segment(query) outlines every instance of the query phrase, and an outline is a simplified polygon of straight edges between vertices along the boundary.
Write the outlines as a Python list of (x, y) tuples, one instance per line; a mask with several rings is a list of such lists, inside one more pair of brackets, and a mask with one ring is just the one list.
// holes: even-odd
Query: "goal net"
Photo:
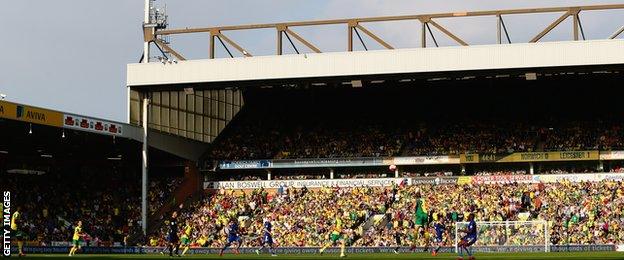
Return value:
[[(494, 221), (492, 222), (477, 222), (477, 240), (473, 246), (478, 247), (478, 251), (499, 252), (511, 252), (526, 251), (549, 252), (549, 242), (548, 225), (547, 221)], [(465, 234), (460, 231), (467, 228), (468, 222), (458, 222), (455, 227), (455, 251), (458, 251), (457, 244)]]

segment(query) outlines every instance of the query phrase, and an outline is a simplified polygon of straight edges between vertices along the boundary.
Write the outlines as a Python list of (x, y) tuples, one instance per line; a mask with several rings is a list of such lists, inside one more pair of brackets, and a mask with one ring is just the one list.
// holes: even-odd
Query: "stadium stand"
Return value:
[[(446, 97), (438, 91), (396, 87), (392, 90), (384, 89), (323, 89), (307, 90), (289, 89), (251, 90), (246, 93), (247, 105), (216, 142), (209, 158), (217, 160), (316, 158), (457, 155), (464, 153), (509, 154), (516, 152), (549, 151), (611, 150), (624, 149), (623, 125), (617, 116), (620, 110), (607, 100), (583, 99), (581, 95), (573, 95), (575, 89), (560, 93), (557, 87), (550, 87), (543, 96), (531, 97), (531, 108), (522, 106), (526, 101), (524, 95), (506, 96), (505, 104), (491, 104), (490, 96), (477, 94), (490, 90), (483, 86), (475, 86), (469, 91), (456, 88), (452, 89), (459, 97)], [(592, 111), (578, 113), (559, 109), (566, 105), (562, 100), (579, 103), (586, 107), (603, 107), (606, 112), (596, 116)], [(501, 95), (523, 91), (525, 86), (510, 86), (505, 90), (500, 90)], [(563, 96), (555, 100), (548, 98), (551, 91)], [(464, 109), (468, 99), (470, 109)]]
[[(140, 229), (140, 224), (136, 221), (140, 220), (140, 179), (123, 171), (113, 171), (85, 168), (82, 172), (60, 171), (51, 171), (41, 175), (6, 174), (7, 188), (13, 191), (15, 200), (22, 203), (25, 232), (30, 235), (32, 240), (43, 245), (51, 245), (51, 241), (69, 241), (73, 224), (80, 219), (84, 222), (85, 230), (90, 236), (89, 241), (91, 245), (110, 245), (123, 243), (125, 236)], [(27, 188), (20, 188), (24, 183), (28, 183)]]
[[(231, 190), (221, 190), (183, 210), (182, 218), (190, 220), (197, 229), (194, 237), (210, 237), (205, 246), (223, 246), (225, 237), (219, 235), (230, 218), (237, 218), (243, 225), (246, 238), (244, 246), (248, 247), (259, 246), (259, 240), (253, 236), (260, 233), (263, 218), (274, 220), (274, 236), (280, 246), (319, 246), (330, 229), (335, 209), (343, 208), (348, 243), (355, 246), (396, 246), (394, 237), (397, 232), (403, 246), (411, 246), (413, 241), (415, 203), (419, 193), (424, 198), (432, 220), (443, 218), (450, 224), (451, 235), (444, 242), (451, 247), (455, 223), (466, 219), (469, 212), (475, 213), (477, 221), (548, 220), (550, 228), (549, 233), (553, 244), (618, 244), (624, 242), (624, 230), (622, 224), (624, 201), (624, 184), (612, 181), (575, 183), (567, 181), (554, 183), (530, 184), (514, 183), (510, 184), (432, 185), (397, 186), (383, 188), (362, 187), (350, 188), (332, 188), (308, 189), (280, 188), (275, 194), (260, 188), (245, 194)], [(479, 240), (481, 245), (526, 245), (537, 242), (526, 237), (538, 237), (533, 229), (519, 228), (506, 236), (502, 230), (495, 229), (480, 233)], [(381, 213), (384, 219), (376, 219), (372, 225), (364, 225), (370, 218)], [(421, 247), (425, 241), (416, 241)], [(163, 232), (156, 237), (165, 237)]]

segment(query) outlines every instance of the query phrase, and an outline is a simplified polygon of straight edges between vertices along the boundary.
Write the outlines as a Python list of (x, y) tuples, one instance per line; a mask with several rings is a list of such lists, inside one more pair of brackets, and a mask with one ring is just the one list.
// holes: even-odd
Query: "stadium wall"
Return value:
[(182, 89), (169, 91), (150, 89), (144, 89), (138, 90), (134, 87), (130, 92), (129, 110), (130, 125), (141, 125), (142, 105), (142, 97), (150, 97), (150, 103), (148, 116), (149, 128), (164, 133), (206, 143), (212, 142), (234, 118), (242, 108), (244, 104), (242, 90), (232, 89), (196, 90), (186, 91)]

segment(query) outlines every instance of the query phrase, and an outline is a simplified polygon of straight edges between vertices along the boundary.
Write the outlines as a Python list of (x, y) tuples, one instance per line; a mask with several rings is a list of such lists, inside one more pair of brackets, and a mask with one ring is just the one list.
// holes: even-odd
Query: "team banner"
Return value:
[(0, 101), (0, 118), (4, 118), (8, 119), (21, 121), (38, 124), (60, 127), (62, 126), (63, 117), (62, 113), (45, 109), (22, 105), (4, 101)]
[(122, 136), (122, 125), (119, 123), (115, 123), (103, 120), (84, 117), (79, 116), (70, 114), (64, 114), (63, 127), (73, 129), (107, 135)]
[(204, 189), (256, 189), (260, 188), (271, 189), (276, 189), (281, 186), (295, 188), (301, 188), (305, 187), (310, 188), (333, 187), (359, 187), (363, 186), (376, 187), (386, 187), (394, 184), (399, 185), (403, 184), (407, 185), (411, 185), (411, 179), (407, 178), (375, 178), (371, 179), (325, 179), (303, 180), (283, 180), (249, 181), (232, 181), (210, 182), (204, 182)]
[(600, 160), (624, 160), (624, 151), (603, 151), (605, 152), (600, 152)]

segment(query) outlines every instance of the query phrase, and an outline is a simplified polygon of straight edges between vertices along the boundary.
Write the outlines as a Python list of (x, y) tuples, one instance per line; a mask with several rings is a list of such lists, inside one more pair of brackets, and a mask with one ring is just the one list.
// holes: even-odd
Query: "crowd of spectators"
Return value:
[[(408, 228), (413, 227), (415, 199), (421, 195), (426, 201), (429, 211), (429, 216), (434, 220), (442, 218), (451, 224), (451, 235), (444, 243), (450, 247), (454, 242), (454, 223), (464, 220), (469, 213), (475, 213), (477, 221), (513, 221), (542, 220), (548, 223), (551, 244), (620, 244), (624, 239), (624, 231), (621, 227), (623, 221), (624, 185), (620, 182), (609, 181), (576, 183), (563, 181), (558, 183), (528, 184), (446, 185), (428, 185), (412, 186), (400, 190), (393, 207), (391, 222), (387, 227), (373, 229), (368, 233), (371, 241), (392, 241), (394, 232), (398, 232), (407, 246), (410, 242), (411, 232), (401, 232), (401, 227)], [(544, 243), (543, 227), (528, 224), (512, 226), (480, 226), (478, 245), (538, 245)], [(374, 238), (377, 234), (381, 235), (384, 239)], [(424, 241), (419, 241), (420, 245), (424, 245)]]
[(169, 177), (165, 176), (159, 176), (159, 178), (150, 180), (149, 190), (148, 196), (149, 204), (149, 214), (152, 215), (159, 209), (168, 201), (171, 199), (171, 196), (177, 187), (179, 187), (184, 179), (183, 177), (177, 177), (173, 176)]
[(228, 159), (266, 159), (368, 157), (401, 156), (435, 156), (456, 155), (464, 153), (497, 154), (510, 154), (516, 152), (598, 150), (624, 149), (624, 137), (619, 130), (610, 129), (621, 129), (616, 123), (606, 126), (606, 130), (592, 126), (593, 122), (585, 121), (563, 123), (555, 128), (546, 125), (540, 126), (518, 123), (485, 123), (457, 122), (453, 124), (443, 124), (423, 123), (415, 125), (406, 123), (400, 125), (384, 126), (379, 123), (362, 121), (357, 123), (357, 128), (325, 123), (306, 127), (298, 125), (275, 127), (266, 131), (258, 130), (258, 126), (250, 127), (240, 126), (234, 127), (219, 140), (211, 155), (215, 160)]
[[(140, 215), (141, 209), (141, 184), (140, 175), (127, 173), (126, 171), (114, 169), (97, 169), (86, 167), (76, 172), (52, 170), (42, 175), (29, 175), (13, 173), (2, 173), (2, 183), (3, 189), (11, 191), (12, 205), (18, 205), (22, 210), (22, 229), (27, 235), (27, 239), (41, 245), (53, 245), (53, 242), (71, 242), (73, 233), (73, 228), (78, 220), (83, 221), (83, 229), (88, 235), (84, 240), (91, 246), (124, 245), (130, 235), (139, 234), (141, 229)], [(162, 185), (157, 182), (150, 182), (150, 205), (163, 205), (167, 196), (153, 196), (161, 191), (171, 192), (181, 180), (173, 180), (168, 184), (166, 179)], [(150, 208), (152, 212), (157, 208)]]
[(392, 192), (386, 189), (365, 187), (347, 188), (328, 187), (319, 189), (306, 189), (281, 188), (277, 193), (270, 193), (262, 189), (258, 189), (248, 194), (222, 190), (190, 206), (181, 210), (182, 219), (189, 219), (195, 228), (193, 237), (200, 238), (206, 238), (202, 246), (210, 246), (219, 247), (225, 243), (225, 237), (221, 236), (223, 229), (232, 218), (243, 223), (243, 232), (247, 234), (245, 242), (245, 246), (260, 246), (260, 238), (253, 235), (261, 234), (263, 220), (267, 218), (274, 221), (273, 231), (275, 238), (279, 237), (278, 246), (319, 246), (326, 242), (325, 236), (330, 232), (336, 216), (335, 210), (339, 208), (343, 210), (344, 227), (351, 241), (355, 240), (356, 232), (350, 229), (357, 227), (372, 215), (385, 212), (392, 200)]
[(43, 245), (50, 245), (54, 241), (71, 241), (73, 228), (78, 220), (82, 220), (85, 232), (89, 235), (87, 241), (92, 245), (110, 245), (123, 243), (126, 236), (132, 232), (140, 229), (140, 179), (121, 172), (109, 172), (93, 170), (87, 172), (60, 172), (52, 171), (42, 175), (28, 175), (3, 173), (3, 188), (11, 191), (13, 205), (19, 205), (22, 209), (22, 228), (28, 234), (28, 238)]
[[(457, 222), (465, 221), (470, 213), (475, 214), (477, 221), (544, 221), (548, 222), (550, 242), (554, 244), (619, 244), (624, 242), (624, 185), (620, 182), (611, 181), (574, 183), (565, 180), (557, 183), (523, 184), (518, 183), (504, 184), (427, 184), (410, 186), (396, 185), (384, 188), (364, 187), (346, 188), (330, 187), (315, 189), (282, 188), (276, 193), (260, 189), (246, 193), (222, 190), (182, 210), (183, 219), (189, 219), (195, 228), (193, 237), (203, 242), (201, 246), (222, 246), (225, 241), (222, 230), (228, 221), (234, 219), (240, 222), (246, 239), (243, 246), (251, 247), (260, 245), (257, 235), (262, 233), (262, 223), (264, 219), (272, 220), (274, 239), (278, 246), (318, 246), (326, 242), (338, 209), (343, 210), (344, 232), (348, 244), (355, 246), (397, 246), (395, 236), (400, 237), (400, 246), (425, 245), (424, 240), (415, 238), (414, 213), (418, 197), (423, 199), (431, 221), (444, 219), (450, 231), (444, 242), (448, 247), (454, 244), (454, 227)], [(478, 245), (538, 245), (544, 243), (544, 227), (537, 224), (502, 226), (480, 226)]]

